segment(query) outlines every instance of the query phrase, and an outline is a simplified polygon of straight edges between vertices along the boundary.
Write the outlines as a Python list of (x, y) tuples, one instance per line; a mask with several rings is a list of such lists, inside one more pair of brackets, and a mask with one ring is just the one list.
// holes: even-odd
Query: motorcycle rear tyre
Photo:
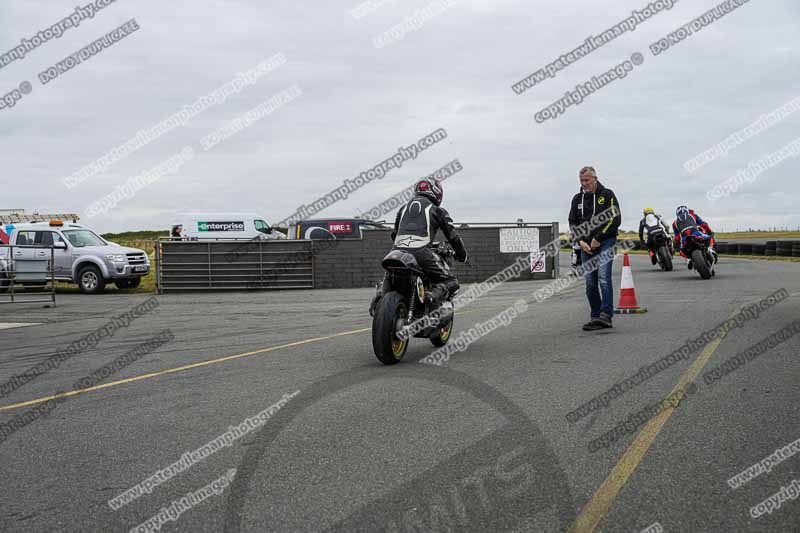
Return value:
[(673, 270), (672, 255), (669, 251), (667, 246), (665, 245), (659, 248), (657, 252), (659, 256), (660, 263), (663, 270), (669, 272)]
[(398, 293), (393, 291), (384, 295), (378, 303), (374, 314), (372, 328), (372, 341), (374, 353), (379, 361), (386, 365), (391, 365), (400, 362), (406, 352), (410, 339), (401, 340), (396, 337), (397, 325), (398, 320), (403, 320), (409, 315), (403, 297)]
[(711, 272), (704, 253), (703, 250), (697, 249), (692, 252), (692, 261), (695, 268), (702, 279), (707, 280), (711, 278)]

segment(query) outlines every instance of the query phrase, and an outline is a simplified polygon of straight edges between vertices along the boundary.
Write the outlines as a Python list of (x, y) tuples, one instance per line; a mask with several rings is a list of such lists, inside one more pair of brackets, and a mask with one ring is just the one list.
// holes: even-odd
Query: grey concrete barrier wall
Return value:
[[(158, 258), (157, 287), (159, 292), (217, 290), (298, 289), (356, 288), (373, 287), (385, 275), (380, 262), (393, 246), (389, 230), (372, 230), (363, 232), (363, 239), (256, 241), (161, 241), (157, 252)], [(513, 263), (520, 257), (530, 257), (529, 253), (500, 253), (500, 227), (484, 227), (458, 228), (469, 252), (471, 268), (454, 261), (453, 270), (463, 284), (483, 281)], [(545, 258), (545, 272), (533, 274), (529, 270), (520, 275), (519, 280), (555, 278), (555, 258)], [(558, 234), (557, 225), (538, 226), (540, 246), (544, 246)]]
[[(382, 259), (392, 247), (389, 230), (365, 230), (363, 239), (341, 240), (323, 251), (314, 253), (314, 288), (349, 288), (372, 287), (383, 277), (384, 272), (380, 265)], [(530, 255), (517, 253), (500, 253), (500, 227), (485, 228), (458, 228), (468, 250), (472, 269), (455, 261), (452, 270), (463, 284), (483, 281), (514, 262), (518, 257)], [(554, 278), (555, 258), (546, 258), (545, 273), (522, 273), (519, 280), (544, 279)], [(539, 230), (539, 246), (544, 246), (554, 238), (553, 226), (537, 226)]]

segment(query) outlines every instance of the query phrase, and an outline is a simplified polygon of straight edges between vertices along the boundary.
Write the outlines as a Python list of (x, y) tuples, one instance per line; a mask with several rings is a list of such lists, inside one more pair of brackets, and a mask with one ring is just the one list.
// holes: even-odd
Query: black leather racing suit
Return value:
[[(426, 294), (426, 298), (431, 297), (434, 304), (438, 306), (447, 296), (455, 293), (459, 287), (458, 281), (441, 258), (429, 248), (440, 229), (456, 252), (456, 259), (462, 262), (467, 260), (467, 253), (462, 240), (455, 229), (451, 217), (445, 209), (437, 206), (426, 196), (417, 195), (398, 211), (391, 237), (394, 242), (393, 249), (401, 250), (412, 254), (421, 268), (434, 284), (433, 289)], [(370, 305), (370, 315), (372, 315), (379, 300), (390, 288), (388, 273), (377, 286), (376, 294)]]
[(458, 261), (464, 262), (467, 257), (467, 252), (449, 214), (445, 209), (435, 205), (427, 196), (417, 195), (398, 211), (392, 236), (394, 248), (413, 254), (422, 269), (435, 285), (439, 285), (444, 291), (441, 298), (454, 293), (459, 287), (458, 281), (441, 258), (429, 248), (440, 229), (453, 248)]
[[(667, 240), (670, 241), (670, 229), (660, 216), (654, 213), (649, 213), (644, 216), (640, 222), (639, 231), (639, 238), (641, 242), (645, 242), (653, 265), (657, 264), (655, 244), (655, 236), (660, 233), (664, 235)], [(647, 230), (647, 241), (644, 240), (644, 231)]]

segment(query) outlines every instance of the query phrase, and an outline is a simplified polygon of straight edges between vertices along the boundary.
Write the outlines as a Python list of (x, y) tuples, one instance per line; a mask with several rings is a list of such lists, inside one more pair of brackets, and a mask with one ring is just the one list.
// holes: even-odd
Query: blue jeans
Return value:
[[(586, 283), (586, 292), (590, 307), (591, 319), (598, 318), (601, 312), (606, 313), (613, 318), (613, 287), (612, 276), (613, 260), (607, 262), (585, 275)], [(591, 254), (587, 254), (582, 251), (582, 259), (585, 266), (591, 259), (612, 248), (616, 243), (616, 238), (611, 238), (602, 242), (600, 247)]]

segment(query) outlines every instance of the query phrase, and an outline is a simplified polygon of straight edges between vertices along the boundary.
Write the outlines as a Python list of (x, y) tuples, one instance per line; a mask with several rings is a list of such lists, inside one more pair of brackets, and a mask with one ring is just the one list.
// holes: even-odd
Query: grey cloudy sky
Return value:
[[(713, 0), (684, 0), (521, 95), (512, 92), (512, 84), (647, 5), (648, 0), (460, 0), (399, 41), (377, 49), (371, 39), (404, 20), (432, 0), (392, 0), (357, 21), (349, 13), (361, 0), (276, 1), (118, 0), (93, 17), (0, 70), (0, 95), (29, 80), (34, 89), (12, 108), (0, 110), (2, 184), (0, 207), (83, 212), (89, 205), (129, 179), (192, 145), (198, 154), (177, 173), (153, 183), (107, 213), (83, 221), (101, 231), (167, 228), (175, 213), (184, 210), (257, 211), (273, 222), (291, 215), (298, 205), (310, 202), (437, 128), (446, 129), (449, 138), (320, 214), (352, 217), (457, 157), (465, 168), (445, 183), (445, 205), (457, 221), (557, 220), (565, 224), (571, 196), (578, 190), (577, 170), (586, 163), (595, 165), (603, 183), (615, 190), (623, 207), (623, 228), (636, 228), (643, 206), (670, 213), (683, 202), (696, 209), (717, 229), (783, 226), (800, 227), (797, 181), (800, 159), (789, 159), (727, 198), (711, 203), (705, 192), (746, 165), (798, 138), (799, 112), (689, 177), (682, 163), (768, 112), (800, 96), (800, 4), (795, 0), (753, 0), (656, 58), (647, 46), (719, 3)], [(64, 187), (63, 178), (255, 65), (280, 52), (288, 62), (249, 87), (74, 188)], [(74, 11), (76, 0), (8, 0), (0, 4), (0, 54)], [(628, 59), (634, 51), (644, 54), (644, 64), (555, 119), (538, 125), (533, 115), (584, 81)], [(296, 83), (304, 91), (300, 97), (207, 152), (200, 150), (200, 139), (276, 93)], [(133, 17), (142, 29), (44, 86), (36, 74)]]

